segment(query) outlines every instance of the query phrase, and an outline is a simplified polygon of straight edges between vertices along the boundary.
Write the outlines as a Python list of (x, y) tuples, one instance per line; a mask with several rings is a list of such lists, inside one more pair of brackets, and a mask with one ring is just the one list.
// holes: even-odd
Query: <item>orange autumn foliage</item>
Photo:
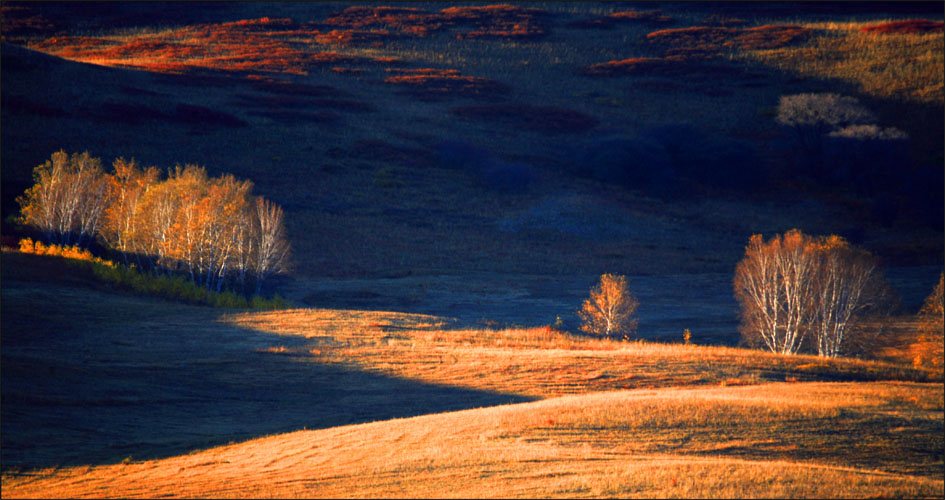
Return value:
[(583, 322), (581, 330), (586, 332), (604, 337), (611, 337), (621, 335), (626, 338), (634, 332), (638, 322), (633, 316), (639, 304), (637, 300), (629, 290), (626, 277), (612, 274), (604, 274), (597, 285), (591, 289), (590, 297), (584, 301), (578, 313)]

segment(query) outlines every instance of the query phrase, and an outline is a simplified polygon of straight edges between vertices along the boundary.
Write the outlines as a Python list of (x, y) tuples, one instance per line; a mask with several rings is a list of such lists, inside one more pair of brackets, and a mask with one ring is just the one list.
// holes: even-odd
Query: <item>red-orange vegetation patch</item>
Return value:
[(179, 43), (154, 39), (149, 40), (134, 40), (125, 44), (111, 47), (94, 54), (98, 57), (113, 59), (132, 58), (142, 56), (147, 58), (168, 61), (172, 61), (208, 55), (208, 48), (200, 45)]
[(576, 21), (569, 24), (572, 27), (586, 29), (609, 29), (619, 24), (630, 23), (659, 24), (668, 24), (673, 22), (672, 17), (666, 16), (661, 10), (655, 10), (641, 11), (631, 10), (627, 11), (617, 12), (606, 16), (595, 18)]
[(645, 37), (648, 41), (666, 46), (677, 53), (717, 52), (726, 49), (768, 49), (782, 47), (802, 39), (810, 33), (809, 29), (800, 26), (782, 25), (767, 25), (751, 28), (736, 28), (717, 26), (698, 26), (676, 29), (669, 29), (652, 32)]
[(91, 37), (69, 36), (60, 36), (47, 39), (37, 44), (30, 47), (35, 50), (48, 53), (65, 58), (73, 58), (94, 57), (104, 48), (115, 45), (115, 42), (100, 38)]
[(628, 75), (674, 77), (723, 75), (724, 76), (737, 76), (741, 73), (737, 68), (723, 64), (713, 63), (711, 58), (707, 58), (702, 55), (696, 56), (689, 56), (673, 55), (673, 56), (650, 58), (633, 58), (622, 60), (604, 62), (583, 67), (578, 69), (578, 74), (596, 77), (611, 77)]
[(799, 26), (789, 25), (764, 25), (764, 26), (742, 29), (737, 36), (735, 41), (731, 42), (731, 46), (743, 49), (770, 49), (782, 47), (803, 39), (810, 33), (810, 29)]
[(617, 60), (594, 64), (580, 68), (578, 73), (590, 76), (615, 76), (641, 74), (650, 74), (663, 73), (677, 61), (665, 58), (647, 58), (632, 58), (621, 60)]
[(440, 99), (453, 97), (494, 98), (508, 92), (508, 87), (504, 84), (487, 78), (461, 75), (458, 70), (450, 69), (420, 68), (422, 69), (394, 69), (389, 71), (398, 75), (385, 78), (383, 82), (407, 87), (407, 94), (426, 99)]
[[(290, 19), (261, 18), (232, 22), (189, 26), (156, 34), (144, 34), (132, 40), (83, 37), (57, 37), (32, 45), (37, 50), (79, 61), (112, 66), (130, 67), (154, 72), (188, 74), (201, 70), (247, 73), (281, 73), (304, 74), (313, 68), (363, 64), (392, 63), (396, 60), (377, 60), (365, 57), (343, 55), (335, 52), (318, 52), (310, 49), (310, 44), (324, 35), (310, 24), (295, 23)], [(342, 39), (348, 44), (364, 38), (363, 34), (356, 36), (350, 34)]]
[(486, 39), (506, 38), (521, 39), (537, 38), (546, 35), (543, 18), (546, 13), (539, 9), (522, 7), (505, 4), (496, 5), (457, 7), (444, 8), (440, 13), (445, 22), (452, 24), (473, 24), (473, 30), (458, 34), (457, 38)]
[(351, 28), (384, 28), (415, 36), (425, 36), (444, 29), (446, 26), (440, 16), (418, 8), (380, 7), (372, 7), (352, 6), (327, 18), (323, 23), (332, 26)]
[(468, 25), (471, 29), (458, 34), (458, 38), (498, 39), (507, 38), (519, 39), (543, 36), (546, 32), (542, 18), (545, 13), (541, 9), (527, 8), (505, 4), (493, 5), (453, 7), (446, 8), (436, 13), (417, 8), (352, 6), (324, 20), (324, 24), (335, 27), (353, 29), (378, 28), (408, 36), (427, 36), (433, 33)]
[(496, 104), (492, 105), (469, 106), (457, 107), (450, 110), (453, 115), (470, 119), (498, 123), (523, 129), (548, 134), (573, 133), (585, 132), (598, 124), (596, 119), (586, 114), (569, 109), (551, 106), (533, 106), (521, 104)]
[(908, 20), (904, 21), (900, 21), (885, 23), (863, 27), (860, 31), (868, 33), (885, 34), (920, 34), (938, 32), (945, 30), (945, 22), (924, 20)]
[(378, 47), (383, 46), (383, 42), (400, 36), (387, 30), (348, 30), (334, 30), (327, 32), (321, 33), (315, 36), (315, 41), (320, 44), (346, 46), (359, 46), (370, 45)]

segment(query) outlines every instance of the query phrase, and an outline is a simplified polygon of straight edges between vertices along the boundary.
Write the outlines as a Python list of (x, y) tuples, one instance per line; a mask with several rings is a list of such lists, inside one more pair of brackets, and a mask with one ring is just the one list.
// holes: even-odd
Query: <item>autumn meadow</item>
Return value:
[(3, 2), (0, 6), (0, 322), (0, 487), (3, 498), (314, 497), (507, 498), (942, 498), (945, 494), (945, 384), (943, 346), (945, 15), (941, 2)]

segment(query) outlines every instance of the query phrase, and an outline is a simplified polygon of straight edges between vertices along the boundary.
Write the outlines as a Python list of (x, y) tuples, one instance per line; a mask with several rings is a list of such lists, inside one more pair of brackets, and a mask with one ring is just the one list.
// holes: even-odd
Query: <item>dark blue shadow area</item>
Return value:
[(321, 365), (304, 355), (292, 356), (264, 351), (270, 346), (301, 347), (308, 341), (297, 337), (280, 337), (218, 323), (219, 311), (160, 303), (47, 283), (38, 286), (7, 279), (3, 281), (2, 320), (2, 465), (5, 470), (119, 462), (129, 456), (136, 460), (160, 458), (267, 435), (527, 401), (526, 397), (429, 384), (366, 373), (353, 368)]

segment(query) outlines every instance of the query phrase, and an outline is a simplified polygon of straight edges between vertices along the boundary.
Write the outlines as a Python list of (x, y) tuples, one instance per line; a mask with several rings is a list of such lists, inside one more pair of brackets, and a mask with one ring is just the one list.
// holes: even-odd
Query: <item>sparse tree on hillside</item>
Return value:
[(917, 341), (909, 347), (913, 358), (913, 363), (917, 366), (923, 366), (941, 371), (945, 366), (945, 322), (943, 315), (945, 311), (945, 295), (943, 295), (943, 286), (945, 286), (945, 273), (941, 273), (939, 282), (925, 302), (918, 315)]
[(589, 299), (585, 300), (578, 314), (583, 322), (581, 330), (593, 334), (609, 337), (622, 334), (628, 336), (634, 332), (638, 322), (633, 316), (639, 303), (629, 290), (626, 276), (603, 274), (600, 279), (599, 283), (591, 289)]

